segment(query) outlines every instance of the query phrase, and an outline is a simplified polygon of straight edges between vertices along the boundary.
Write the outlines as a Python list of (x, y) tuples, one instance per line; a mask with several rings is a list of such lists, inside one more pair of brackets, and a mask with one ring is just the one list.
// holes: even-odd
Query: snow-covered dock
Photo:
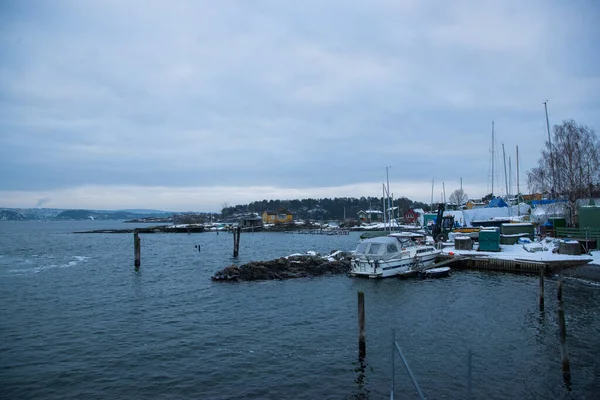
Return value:
[(458, 250), (453, 246), (444, 247), (439, 261), (457, 259), (451, 266), (461, 268), (492, 270), (515, 272), (537, 273), (542, 268), (547, 272), (555, 273), (558, 269), (584, 265), (590, 263), (600, 263), (600, 252), (594, 252), (590, 255), (577, 255), (557, 254), (556, 249), (556, 243), (549, 241), (508, 245), (500, 245), (500, 251), (496, 252), (472, 250)]

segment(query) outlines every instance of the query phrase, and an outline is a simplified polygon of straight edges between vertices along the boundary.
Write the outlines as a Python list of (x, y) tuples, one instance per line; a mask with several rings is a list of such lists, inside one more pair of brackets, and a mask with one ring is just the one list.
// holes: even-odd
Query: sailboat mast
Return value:
[(516, 147), (516, 162), (517, 174), (516, 178), (517, 182), (517, 202), (518, 212), (518, 216), (520, 216), (520, 202), (519, 198), (520, 196), (519, 177), (519, 159), (518, 144)]
[(551, 168), (552, 176), (551, 197), (553, 200), (555, 192), (556, 188), (556, 179), (554, 165), (553, 150), (552, 146), (550, 130), (549, 125), (549, 121), (547, 108), (547, 104), (548, 100), (547, 100), (543, 102), (543, 103), (545, 107), (546, 123), (547, 127), (548, 139), (548, 144), (550, 159)]
[(391, 201), (390, 216), (390, 234), (391, 232), (393, 227), (392, 225), (392, 221), (395, 220), (396, 220), (396, 226), (398, 226), (397, 220), (394, 214), (395, 214), (393, 208), (394, 210), (394, 200), (393, 193), (391, 193), (390, 196)]
[(431, 197), (430, 212), (433, 212), (433, 206), (434, 190), (434, 179), (432, 179), (432, 184)]
[(388, 215), (389, 229), (390, 233), (392, 229), (391, 218), (391, 213), (390, 215), (391, 209), (390, 200), (389, 181), (389, 168), (392, 168), (389, 166), (387, 167), (386, 168), (386, 173), (387, 191), (387, 195), (388, 211)]
[(495, 143), (494, 136), (494, 121), (492, 121), (492, 153), (491, 158), (492, 158), (491, 162), (492, 166), (492, 175), (491, 180), (492, 178), (491, 189), (491, 194), (492, 200), (494, 197), (494, 173), (495, 175), (494, 166), (494, 150), (495, 152), (494, 145), (494, 141)]
[(386, 203), (385, 198), (386, 200), (385, 193), (385, 184), (382, 183), (382, 188), (383, 188), (382, 192), (383, 194), (382, 201), (382, 205), (384, 224), (384, 231), (385, 231), (387, 226), (386, 209)]
[(511, 198), (512, 196), (512, 188), (513, 184), (512, 177), (512, 163), (511, 156), (509, 156), (508, 169), (509, 172), (508, 177), (509, 181), (508, 186), (508, 190), (509, 192), (508, 194)]
[(445, 205), (446, 203), (446, 199), (445, 188), (445, 184), (446, 183), (442, 182), (443, 186), (443, 201)]
[(510, 217), (511, 215), (511, 209), (508, 197), (508, 191), (509, 193), (508, 186), (508, 182), (506, 170), (506, 159), (504, 147), (504, 143), (502, 143), (503, 154), (504, 164), (505, 183), (506, 189), (506, 201), (508, 205), (509, 215)]

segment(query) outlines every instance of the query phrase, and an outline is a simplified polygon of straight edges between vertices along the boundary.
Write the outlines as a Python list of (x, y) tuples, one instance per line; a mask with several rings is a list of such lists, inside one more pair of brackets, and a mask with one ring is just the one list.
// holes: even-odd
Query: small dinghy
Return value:
[(435, 268), (422, 271), (419, 274), (421, 278), (435, 278), (448, 277), (450, 274), (451, 268), (449, 267), (438, 267), (440, 268)]

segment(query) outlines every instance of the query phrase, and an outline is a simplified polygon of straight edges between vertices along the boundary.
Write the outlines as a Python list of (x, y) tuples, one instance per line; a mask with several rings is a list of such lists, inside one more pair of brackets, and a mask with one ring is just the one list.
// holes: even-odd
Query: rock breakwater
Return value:
[(245, 281), (268, 280), (278, 280), (319, 276), (329, 274), (347, 274), (350, 268), (350, 263), (351, 253), (336, 251), (327, 256), (320, 256), (312, 251), (305, 254), (296, 254), (269, 261), (255, 261), (239, 266), (233, 264), (224, 268), (213, 275), (211, 279), (215, 281)]

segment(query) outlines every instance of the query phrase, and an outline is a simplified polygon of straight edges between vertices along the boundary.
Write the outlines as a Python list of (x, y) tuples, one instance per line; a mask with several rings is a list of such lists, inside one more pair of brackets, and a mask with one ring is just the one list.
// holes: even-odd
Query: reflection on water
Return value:
[(355, 367), (356, 377), (355, 382), (357, 386), (357, 390), (352, 398), (357, 399), (369, 399), (370, 391), (368, 387), (366, 373), (367, 369), (371, 373), (373, 372), (372, 368), (368, 368), (368, 365), (365, 358), (359, 357), (357, 362), (353, 363)]

